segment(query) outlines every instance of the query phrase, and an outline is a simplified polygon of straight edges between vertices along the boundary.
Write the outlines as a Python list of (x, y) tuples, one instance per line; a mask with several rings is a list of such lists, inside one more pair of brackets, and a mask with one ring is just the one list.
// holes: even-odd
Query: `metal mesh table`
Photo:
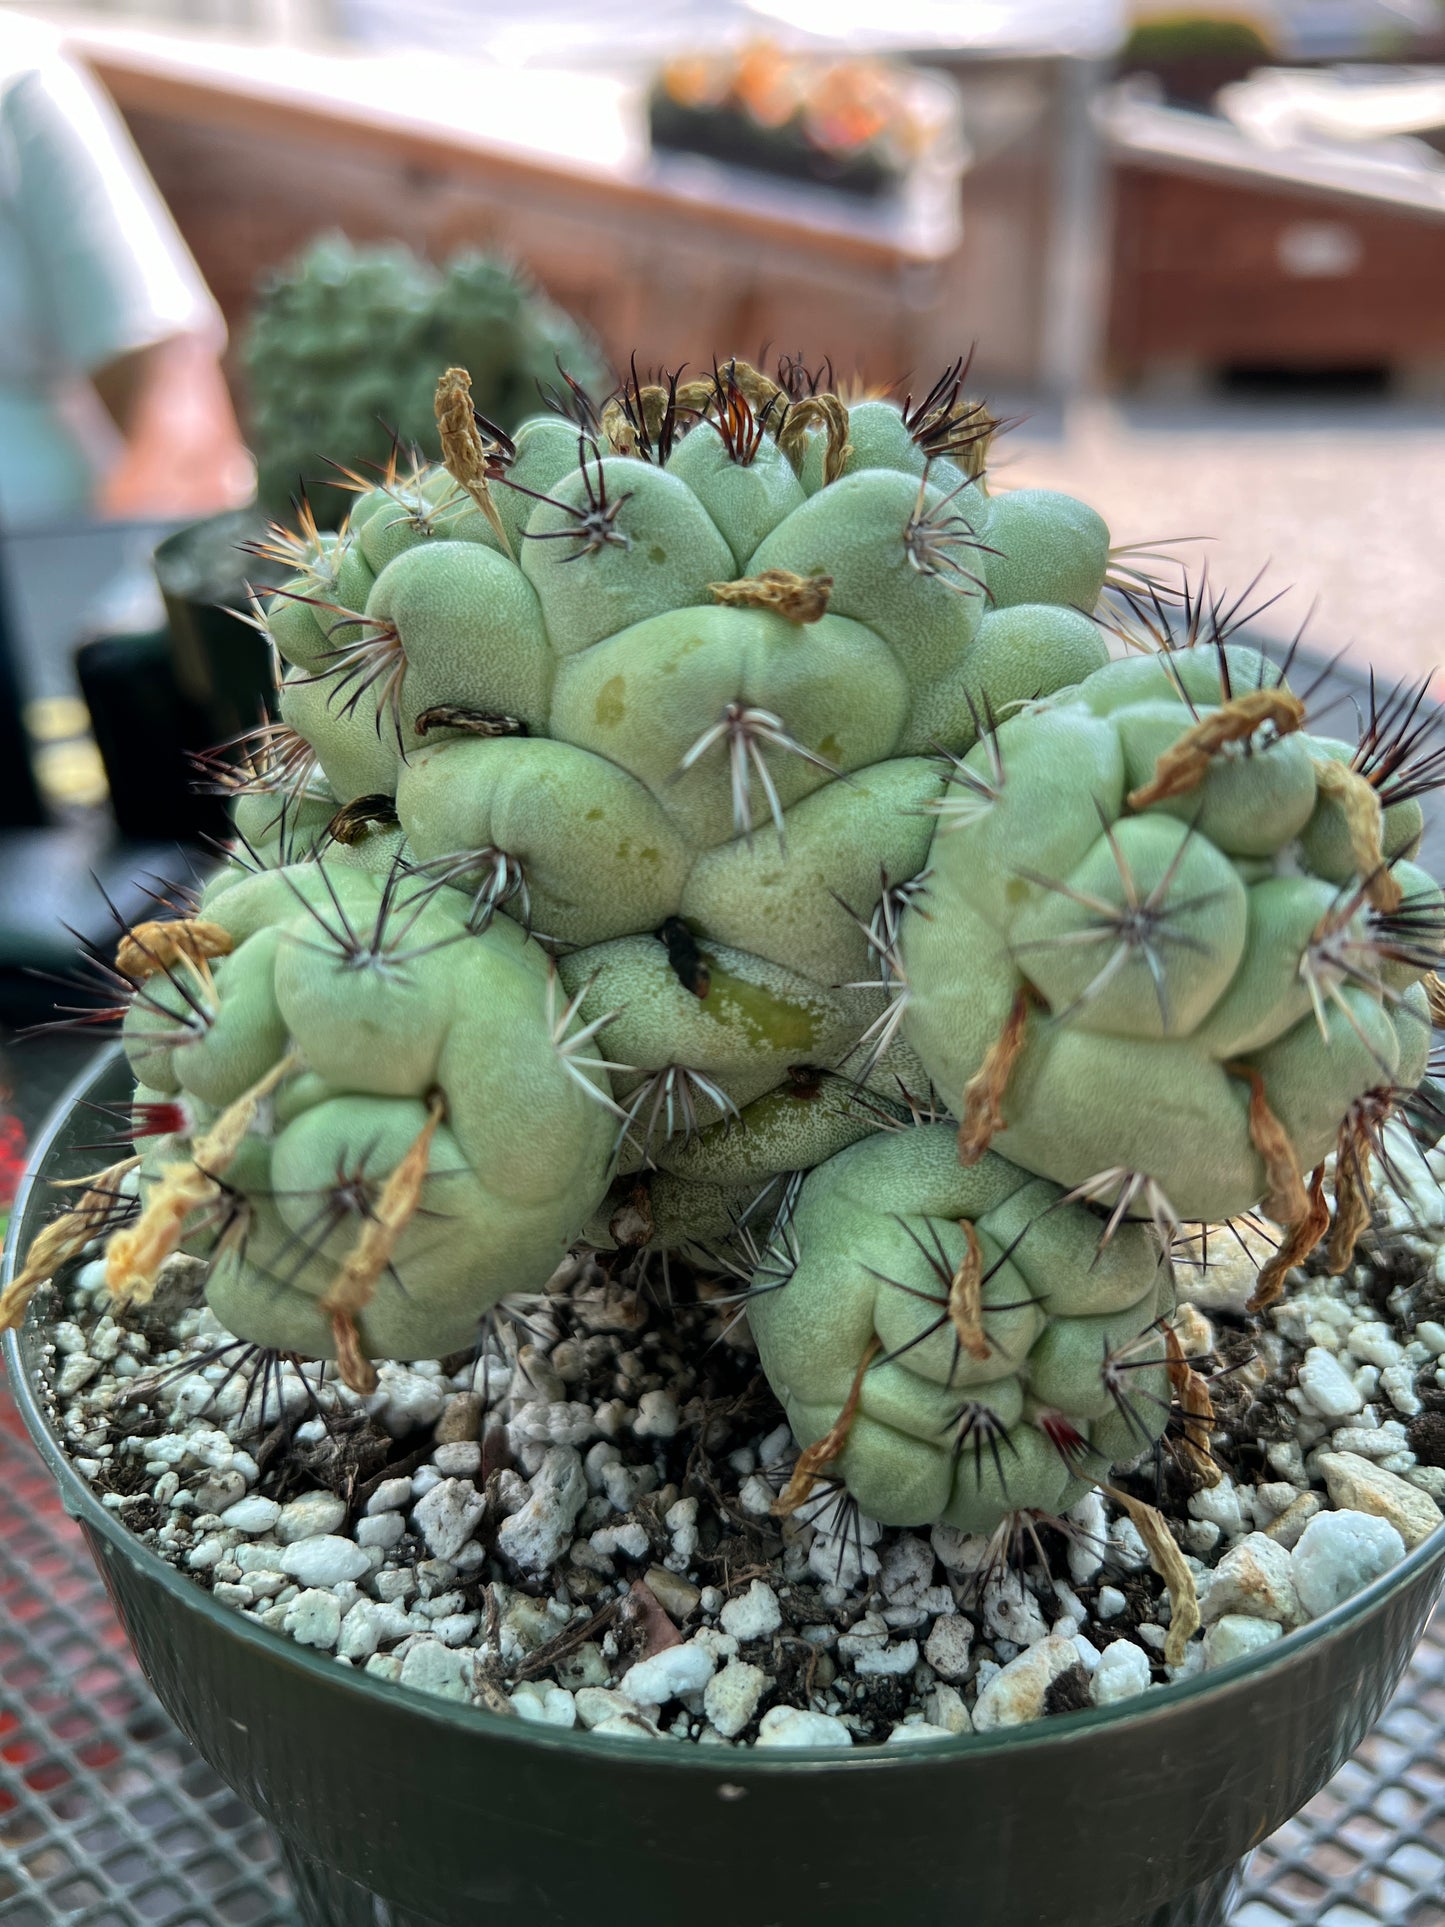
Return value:
[[(276, 1844), (266, 1827), (206, 1767), (154, 1702), (129, 1653), (88, 1554), (0, 1391), (0, 1920), (12, 1927), (218, 1927), (284, 1927), (294, 1918)], [(1368, 1741), (1310, 1806), (1258, 1850), (1231, 1927), (1445, 1927), (1445, 1612), (1441, 1608), (1401, 1690)]]

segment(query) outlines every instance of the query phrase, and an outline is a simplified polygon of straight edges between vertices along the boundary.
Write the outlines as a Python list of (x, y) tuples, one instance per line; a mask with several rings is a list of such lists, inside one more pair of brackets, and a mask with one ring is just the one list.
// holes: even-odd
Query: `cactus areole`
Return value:
[(1323, 1240), (1338, 1271), (1370, 1215), (1370, 1146), (1426, 1071), (1445, 899), (1414, 861), (1434, 767), (1415, 690), (1377, 698), (1358, 746), (1315, 734), (1297, 678), (1234, 638), (1240, 608), (1149, 581), (1085, 504), (1044, 490), (990, 491), (991, 418), (956, 363), (921, 401), (845, 400), (795, 362), (772, 377), (732, 360), (703, 379), (628, 380), (600, 407), (579, 387), (507, 436), (475, 412), (465, 370), (447, 370), (435, 394), (442, 465), (391, 466), (336, 532), (272, 533), (295, 572), (258, 617), (278, 652), (280, 716), (211, 767), (235, 798), (236, 846), (197, 902), (127, 935), (108, 978), (137, 1080), (138, 1201), (106, 1173), (33, 1252), (5, 1310), (101, 1229), (114, 1291), (144, 1297), (171, 1251), (210, 1254), (209, 1301), (229, 1329), (265, 1348), (327, 1358), (363, 1386), (377, 1357), (433, 1357), (466, 1345), (505, 1294), (540, 1289), (571, 1242), (678, 1252), (737, 1278), (766, 1370), (803, 1448), (781, 1512), (833, 1480), (883, 1522), (988, 1530), (1016, 1510), (1051, 1515), (1161, 1437), (1184, 1402), (1189, 1447), (1207, 1451), (1208, 1392), (1172, 1333), (1171, 1247), (1181, 1232), (1255, 1211), (1280, 1228), (1259, 1303)]

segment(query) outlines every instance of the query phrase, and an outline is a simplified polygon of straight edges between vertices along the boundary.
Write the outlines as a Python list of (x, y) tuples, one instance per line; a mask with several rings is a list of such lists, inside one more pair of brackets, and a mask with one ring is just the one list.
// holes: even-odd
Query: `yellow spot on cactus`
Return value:
[(637, 852), (638, 861), (648, 863), (655, 866), (661, 862), (661, 851), (655, 847), (645, 847)]
[(842, 752), (841, 747), (836, 738), (831, 733), (824, 737), (817, 747), (817, 753), (831, 762), (836, 764), (840, 761)]
[(1027, 899), (1030, 894), (1030, 887), (1026, 880), (1019, 878), (1011, 878), (1005, 886), (1005, 895), (1010, 904), (1017, 904)]
[(595, 720), (600, 727), (615, 727), (620, 725), (626, 713), (624, 704), (625, 678), (619, 675), (609, 679), (598, 692), (595, 707)]
[(598, 806), (594, 806), (586, 810), (584, 820), (591, 821), (599, 821), (603, 819), (605, 813), (602, 807)]
[(666, 561), (667, 557), (665, 549), (655, 544), (648, 549), (648, 560), (654, 564), (661, 564)]
[(764, 1048), (806, 1051), (813, 1047), (817, 1033), (813, 1013), (802, 1004), (781, 998), (761, 986), (751, 984), (725, 970), (705, 947), (699, 947), (711, 973), (711, 988), (705, 1011), (725, 1026), (746, 1028), (756, 1043)]

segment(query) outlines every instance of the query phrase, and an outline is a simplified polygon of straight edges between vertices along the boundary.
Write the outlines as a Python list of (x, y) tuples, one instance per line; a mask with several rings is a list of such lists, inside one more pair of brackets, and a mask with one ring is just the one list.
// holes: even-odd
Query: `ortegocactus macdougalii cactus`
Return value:
[(1152, 1226), (1131, 1221), (1100, 1243), (1101, 1222), (1091, 1210), (993, 1153), (961, 1167), (953, 1124), (923, 1122), (857, 1142), (808, 1175), (778, 1213), (757, 1257), (756, 1277), (746, 1302), (761, 1361), (803, 1450), (787, 1505), (804, 1501), (812, 1477), (825, 1467), (869, 1515), (887, 1524), (914, 1526), (944, 1521), (966, 1532), (990, 1532), (1012, 1511), (1059, 1515), (1118, 1461), (1137, 1459), (1164, 1430), (1172, 1402), (1164, 1317), (1175, 1308), (1170, 1272)]
[[(296, 854), (297, 808), (314, 823), (357, 802), (394, 815), (409, 861), (546, 938), (586, 1023), (616, 1011), (605, 1035), (619, 1117), (621, 1187), (608, 1211), (666, 1242), (722, 1230), (731, 1208), (778, 1172), (810, 1165), (876, 1126), (848, 1096), (853, 1081), (923, 1083), (915, 1061), (895, 1041), (893, 1000), (879, 967), (911, 882), (924, 867), (943, 781), (938, 754), (962, 755), (989, 719), (1021, 700), (1074, 683), (1108, 658), (1092, 610), (1108, 567), (1107, 529), (1084, 505), (1043, 493), (990, 500), (981, 478), (992, 420), (963, 396), (957, 368), (917, 407), (809, 393), (732, 362), (704, 382), (628, 385), (599, 415), (575, 396), (576, 419), (536, 418), (507, 440), (476, 424), (462, 376), (443, 384), (441, 414), (449, 468), (423, 471), (361, 497), (343, 536), (315, 539), (307, 568), (273, 597), (268, 626), (287, 668), (279, 704), (292, 736), (258, 780), (303, 799), (250, 798), (248, 819), (274, 854)], [(634, 1174), (652, 1170), (650, 1196), (635, 1198)]]
[(896, 970), (906, 985), (903, 1031), (957, 1117), (965, 1162), (992, 1148), (1018, 1164), (1124, 1216), (1145, 1213), (1166, 1229), (1183, 1221), (1222, 1221), (1257, 1207), (1289, 1229), (1263, 1284), (1267, 1294), (1329, 1227), (1322, 1164), (1338, 1149), (1334, 1261), (1342, 1269), (1362, 1220), (1363, 1150), (1396, 1100), (1425, 1074), (1431, 1030), (1425, 977), (1440, 957), (1445, 897), (1411, 859), (1423, 827), (1414, 779), (1372, 729), (1358, 749), (1306, 733), (1305, 706), (1260, 654), (1223, 646), (1173, 650), (1111, 663), (1074, 689), (1005, 719), (959, 763), (933, 850), (927, 890), (902, 916)]
[(106, 1263), (113, 1290), (143, 1299), (172, 1249), (213, 1254), (206, 1297), (229, 1331), (273, 1350), (319, 1359), (336, 1353), (353, 1382), (365, 1382), (368, 1358), (437, 1356), (474, 1343), (480, 1318), (507, 1293), (540, 1289), (578, 1235), (606, 1185), (611, 1155), (605, 1072), (541, 949), (505, 918), (477, 930), (464, 896), (391, 865), (378, 872), (346, 865), (344, 848), (327, 860), (216, 880), (195, 918), (147, 927), (124, 941), (119, 966), (134, 990), (121, 1032), (136, 1077), (141, 1216), (112, 1237)]
[(439, 369), (454, 361), (471, 367), (481, 411), (508, 430), (537, 407), (538, 384), (556, 383), (559, 360), (586, 383), (601, 375), (602, 360), (576, 323), (546, 297), (517, 263), (464, 250), (437, 269), (399, 243), (356, 246), (337, 233), (321, 236), (262, 284), (243, 345), (260, 502), (282, 512), (304, 479), (313, 506), (327, 525), (341, 520), (349, 504), (345, 489), (327, 478), (326, 461), (352, 467), (386, 460), (394, 437), (437, 455), (431, 398)]

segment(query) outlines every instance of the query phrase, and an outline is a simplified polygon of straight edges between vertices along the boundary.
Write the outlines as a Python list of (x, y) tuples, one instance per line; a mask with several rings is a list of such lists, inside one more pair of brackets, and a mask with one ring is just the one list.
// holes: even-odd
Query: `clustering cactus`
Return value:
[(507, 1293), (541, 1285), (560, 1261), (607, 1181), (611, 1137), (598, 1099), (606, 1080), (540, 949), (505, 918), (476, 930), (463, 897), (389, 867), (382, 875), (332, 859), (247, 875), (223, 874), (206, 894), (199, 917), (149, 927), (127, 938), (120, 964), (135, 987), (122, 1032), (136, 1078), (141, 1217), (112, 1237), (107, 1261), (114, 1290), (143, 1297), (179, 1240), (214, 1255), (206, 1296), (228, 1330), (273, 1350), (340, 1359), (364, 1383), (368, 1358), (435, 1356), (474, 1343), (479, 1319)]
[(337, 233), (317, 237), (297, 258), (263, 282), (242, 349), (248, 387), (250, 433), (257, 460), (259, 498), (272, 512), (283, 512), (304, 479), (313, 507), (328, 526), (340, 521), (348, 505), (346, 490), (327, 478), (326, 461), (353, 466), (386, 460), (393, 436), (437, 454), (431, 398), (438, 370), (452, 361), (470, 366), (482, 411), (508, 429), (537, 407), (537, 383), (556, 383), (558, 359), (586, 382), (601, 374), (601, 361), (576, 324), (544, 296), (517, 263), (471, 251), (459, 252), (437, 269), (399, 243), (356, 246)]
[[(994, 424), (952, 367), (920, 403), (845, 402), (791, 362), (773, 380), (736, 361), (699, 380), (627, 381), (600, 412), (570, 383), (565, 409), (504, 434), (474, 410), (465, 373), (449, 370), (436, 396), (443, 466), (390, 467), (338, 531), (274, 539), (294, 570), (262, 618), (282, 663), (279, 714), (222, 773), (236, 795), (237, 853), (192, 918), (122, 962), (143, 1116), (167, 1136), (145, 1153), (143, 1216), (110, 1245), (116, 1286), (145, 1290), (165, 1249), (221, 1231), (210, 1296), (224, 1322), (265, 1346), (337, 1358), (355, 1383), (372, 1355), (428, 1356), (462, 1343), (503, 1292), (538, 1288), (570, 1239), (700, 1253), (739, 1275), (764, 1364), (804, 1448), (784, 1510), (827, 1471), (880, 1520), (987, 1530), (1012, 1510), (1050, 1512), (1157, 1439), (1182, 1400), (1184, 1448), (1204, 1462), (1209, 1393), (1170, 1333), (1169, 1245), (1181, 1223), (1261, 1210), (1285, 1227), (1258, 1301), (1327, 1234), (1339, 1270), (1369, 1214), (1368, 1157), (1386, 1116), (1425, 1071), (1445, 898), (1412, 861), (1438, 759), (1420, 755), (1419, 691), (1378, 701), (1358, 748), (1314, 735), (1281, 672), (1227, 638), (1238, 611), (1140, 601), (1122, 622), (1107, 528), (1086, 505), (1046, 490), (990, 495), (983, 472)], [(26, 1270), (26, 1285), (84, 1228), (84, 1209)], [(1148, 652), (1108, 661), (1105, 628)], [(1332, 1225), (1323, 1166), (1337, 1152)]]

